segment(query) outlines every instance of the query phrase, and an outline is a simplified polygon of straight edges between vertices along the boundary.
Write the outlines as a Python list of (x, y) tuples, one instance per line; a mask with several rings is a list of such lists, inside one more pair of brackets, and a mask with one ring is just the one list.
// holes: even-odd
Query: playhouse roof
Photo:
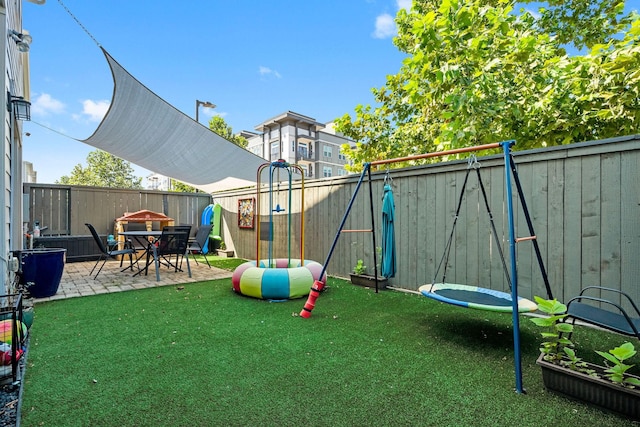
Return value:
[(173, 221), (173, 218), (168, 217), (162, 213), (154, 212), (150, 210), (141, 210), (136, 212), (130, 213), (125, 213), (125, 215), (117, 219), (117, 221), (130, 221), (134, 222), (147, 221)]

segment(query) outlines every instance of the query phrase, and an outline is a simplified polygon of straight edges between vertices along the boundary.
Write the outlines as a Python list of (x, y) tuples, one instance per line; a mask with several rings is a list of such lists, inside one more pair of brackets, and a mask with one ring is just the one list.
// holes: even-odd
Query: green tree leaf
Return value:
[(142, 178), (134, 176), (134, 171), (130, 163), (113, 155), (101, 150), (95, 150), (86, 155), (87, 166), (83, 167), (80, 163), (76, 165), (69, 176), (63, 176), (56, 182), (57, 184), (91, 186), (117, 188), (142, 189)]
[(209, 124), (209, 128), (216, 133), (226, 139), (241, 147), (246, 148), (248, 143), (248, 141), (242, 136), (233, 134), (233, 130), (231, 126), (228, 125), (222, 116), (216, 115), (210, 119)]
[(633, 344), (629, 342), (625, 342), (624, 344), (609, 351), (612, 355), (616, 357), (618, 360), (623, 361), (632, 357), (636, 354)]

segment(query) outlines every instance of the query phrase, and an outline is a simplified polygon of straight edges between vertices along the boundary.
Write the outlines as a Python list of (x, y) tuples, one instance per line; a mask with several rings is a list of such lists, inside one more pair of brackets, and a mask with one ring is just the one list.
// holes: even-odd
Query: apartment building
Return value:
[(170, 191), (172, 188), (172, 183), (171, 178), (165, 176), (157, 173), (152, 173), (146, 177), (147, 182), (146, 189), (164, 191)]
[(23, 161), (22, 164), (22, 182), (25, 183), (36, 183), (37, 181), (37, 171), (34, 170), (33, 163), (31, 162)]
[(248, 141), (247, 150), (270, 161), (282, 159), (290, 163), (299, 165), (305, 172), (305, 178), (317, 178), (346, 175), (348, 173), (344, 167), (348, 162), (345, 156), (340, 153), (340, 148), (343, 143), (354, 144), (351, 140), (335, 132), (332, 122), (325, 124), (317, 122), (314, 118), (290, 111), (288, 111), (262, 122), (255, 127), (257, 133), (245, 131), (241, 133)]

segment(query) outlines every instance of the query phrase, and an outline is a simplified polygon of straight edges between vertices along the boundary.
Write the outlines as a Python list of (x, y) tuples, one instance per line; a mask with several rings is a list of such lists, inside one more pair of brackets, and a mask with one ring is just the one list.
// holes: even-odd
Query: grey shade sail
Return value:
[(258, 167), (266, 160), (230, 142), (175, 108), (147, 88), (124, 69), (105, 49), (101, 48), (110, 66), (114, 81), (113, 97), (109, 109), (93, 135), (80, 141), (152, 171), (189, 184), (199, 189), (210, 193), (227, 189), (255, 185)]

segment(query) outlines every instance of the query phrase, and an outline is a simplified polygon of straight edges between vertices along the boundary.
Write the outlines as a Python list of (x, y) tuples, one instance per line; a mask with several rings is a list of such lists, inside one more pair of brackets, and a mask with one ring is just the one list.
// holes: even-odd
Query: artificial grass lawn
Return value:
[(211, 266), (219, 268), (230, 271), (234, 271), (236, 267), (243, 263), (247, 261), (247, 260), (240, 258), (234, 258), (222, 257), (215, 255), (208, 254), (206, 255), (195, 254), (194, 256), (199, 263), (206, 263), (204, 257), (206, 257), (209, 262)]
[[(524, 382), (528, 395), (514, 393), (511, 316), (449, 306), (413, 294), (385, 291), (378, 294), (338, 279), (330, 279), (328, 290), (321, 295), (310, 320), (298, 317), (305, 299), (276, 303), (235, 295), (229, 279), (47, 302), (36, 305), (25, 380), (21, 422), (23, 426), (371, 426), (446, 426), (555, 425), (610, 426), (633, 425), (630, 421), (544, 391), (540, 369), (534, 364), (538, 353), (538, 330), (526, 317), (521, 318)], [(583, 353), (621, 344), (625, 338), (580, 327), (575, 336)]]

